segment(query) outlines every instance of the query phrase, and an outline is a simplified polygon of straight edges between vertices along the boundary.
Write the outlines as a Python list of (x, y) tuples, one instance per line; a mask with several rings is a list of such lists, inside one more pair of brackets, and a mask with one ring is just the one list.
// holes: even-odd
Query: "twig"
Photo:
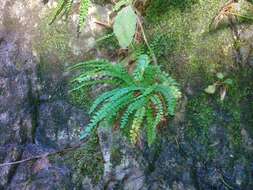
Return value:
[(84, 141), (83, 141), (69, 148), (65, 148), (54, 152), (48, 153), (46, 153), (32, 157), (25, 159), (13, 162), (11, 162), (0, 164), (0, 167), (11, 166), (9, 165), (14, 165), (30, 161), (35, 160), (46, 157), (51, 156), (58, 154), (62, 154), (76, 149), (82, 147), (80, 146), (87, 142), (87, 140), (86, 140)]
[(110, 28), (109, 29), (113, 27), (110, 25), (110, 24), (99, 21), (94, 21), (94, 23), (104, 27), (106, 28)]
[(137, 15), (137, 21), (140, 27), (143, 37), (144, 41), (146, 44), (149, 50), (152, 55), (152, 58), (155, 65), (157, 65), (157, 59), (152, 49), (149, 44), (146, 36), (145, 33), (142, 23), (139, 16), (139, 12), (136, 10), (135, 10), (137, 14), (136, 17)]
[(222, 174), (221, 173), (221, 178), (220, 178), (222, 182), (226, 187), (230, 189), (235, 189), (229, 185), (224, 179)]

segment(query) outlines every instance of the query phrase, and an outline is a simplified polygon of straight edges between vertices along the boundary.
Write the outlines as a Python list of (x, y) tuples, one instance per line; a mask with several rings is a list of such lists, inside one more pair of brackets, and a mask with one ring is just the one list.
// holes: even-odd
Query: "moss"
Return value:
[(117, 145), (114, 145), (114, 146), (111, 151), (111, 162), (113, 166), (116, 166), (120, 164), (122, 159), (122, 153), (119, 146), (118, 148)]
[(232, 75), (234, 83), (228, 90), (226, 99), (222, 103), (218, 98), (217, 101), (224, 113), (226, 113), (231, 119), (223, 125), (229, 130), (229, 132), (231, 141), (234, 146), (240, 149), (242, 142), (242, 138), (241, 133), (242, 127), (246, 127), (250, 134), (252, 130), (251, 126), (253, 126), (253, 121), (252, 117), (253, 105), (252, 99), (253, 95), (253, 90), (252, 75), (252, 71), (245, 69), (247, 70), (238, 71), (238, 73)]
[[(81, 108), (82, 109), (86, 109), (90, 107), (92, 102), (92, 97), (91, 99), (90, 91), (91, 89), (87, 87), (88, 88), (82, 88), (76, 91), (73, 91), (68, 94), (69, 95), (68, 99), (69, 98), (70, 103), (77, 107)], [(69, 87), (70, 89), (74, 88), (74, 86), (70, 85)]]
[[(215, 0), (201, 1), (166, 1), (161, 0), (157, 1), (152, 1), (147, 11), (147, 23), (146, 25), (148, 37), (151, 43), (157, 36), (157, 34), (162, 35), (166, 44), (173, 44), (166, 48), (168, 52), (159, 58), (159, 62), (165, 70), (171, 72), (181, 83), (190, 82), (194, 82), (197, 76), (201, 75), (203, 71), (208, 75), (212, 73), (213, 70), (219, 70), (225, 67), (229, 67), (233, 66), (234, 61), (232, 56), (233, 40), (229, 29), (224, 29), (211, 34), (209, 31), (209, 26), (220, 8), (226, 1)], [(161, 48), (156, 47), (155, 49), (163, 49), (164, 47), (163, 43), (161, 43)]]
[(214, 115), (214, 110), (209, 104), (209, 100), (208, 95), (203, 94), (200, 96), (195, 98), (190, 101), (188, 106), (189, 116), (190, 117), (189, 119), (194, 123), (190, 123), (190, 127), (192, 125), (198, 126), (202, 128), (206, 128), (210, 126), (214, 120), (215, 114)]
[(186, 135), (191, 139), (197, 139), (201, 144), (205, 146), (208, 151), (209, 156), (213, 156), (216, 150), (209, 146), (213, 143), (211, 135), (209, 130), (212, 125), (222, 128), (227, 131), (226, 135), (230, 144), (234, 151), (238, 153), (245, 151), (242, 145), (243, 141), (241, 131), (243, 127), (251, 134), (253, 123), (252, 115), (253, 107), (252, 99), (253, 95), (253, 89), (252, 80), (252, 71), (247, 70), (239, 71), (235, 74), (235, 73), (228, 74), (229, 78), (233, 78), (234, 84), (227, 89), (227, 93), (225, 98), (222, 102), (220, 99), (220, 94), (209, 95), (202, 92), (201, 95), (196, 96), (191, 98), (187, 106), (187, 128)]
[(196, 137), (200, 143), (206, 146), (207, 146), (211, 143), (209, 137), (209, 128), (213, 123), (215, 119), (215, 114), (214, 110), (209, 104), (209, 100), (207, 95), (206, 94), (202, 94), (201, 96), (191, 99), (187, 107), (187, 121), (188, 121), (187, 125), (188, 125), (186, 134), (191, 138), (189, 139), (196, 139)]
[(70, 51), (68, 44), (69, 41), (71, 37), (71, 35), (68, 31), (67, 26), (67, 22), (60, 21), (63, 23), (59, 24), (55, 23), (56, 24), (49, 25), (50, 21), (50, 16), (46, 16), (41, 22), (39, 26), (38, 27), (38, 31), (40, 31), (39, 35), (36, 41), (34, 42), (33, 46), (38, 53), (43, 56), (45, 55), (52, 54), (60, 58), (62, 60), (60, 61), (65, 61)]
[(107, 30), (101, 37), (97, 39), (96, 48), (100, 50), (98, 51), (105, 52), (106, 55), (110, 55), (111, 58), (117, 57), (117, 53), (119, 48), (120, 48), (118, 41), (115, 35), (114, 35), (112, 30)]
[[(242, 125), (249, 129), (252, 125), (252, 117), (253, 102), (249, 100), (253, 97), (251, 93), (253, 85), (248, 81), (252, 81), (252, 74), (250, 75), (249, 71), (234, 71), (236, 66), (233, 53), (234, 49), (245, 45), (240, 41), (234, 41), (229, 28), (224, 28), (215, 32), (210, 32), (209, 27), (213, 19), (223, 5), (227, 2), (226, 0), (188, 1), (172, 1), (158, 0), (156, 1), (151, 1), (146, 13), (146, 31), (150, 44), (154, 43), (153, 50), (157, 54), (158, 60), (161, 66), (166, 72), (170, 72), (182, 85), (189, 84), (194, 92), (195, 96), (190, 98), (187, 108), (187, 135), (191, 138), (197, 139), (205, 145), (209, 150), (211, 156), (214, 152), (214, 149), (209, 147), (212, 143), (210, 139), (209, 129), (214, 123), (228, 131), (229, 141), (233, 147), (241, 147), (242, 140), (241, 133)], [(206, 94), (202, 91), (216, 80), (215, 73), (224, 72), (229, 73), (229, 77), (237, 83), (228, 89), (227, 95), (224, 101), (220, 101), (220, 94), (211, 95)], [(252, 128), (247, 131), (253, 131)]]
[(102, 153), (101, 154), (98, 136), (94, 133), (90, 138), (88, 142), (84, 146), (73, 153), (68, 155), (65, 159), (66, 159), (66, 163), (70, 165), (72, 167), (73, 171), (73, 176), (72, 174), (73, 181), (76, 185), (77, 187), (81, 187), (83, 179), (88, 176), (92, 181), (93, 184), (97, 184), (101, 179), (103, 175), (103, 169), (104, 169)]

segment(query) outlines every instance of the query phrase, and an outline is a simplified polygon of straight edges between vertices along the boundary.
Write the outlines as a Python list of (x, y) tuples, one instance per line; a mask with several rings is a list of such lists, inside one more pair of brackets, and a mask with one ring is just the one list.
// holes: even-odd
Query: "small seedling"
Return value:
[(214, 83), (213, 84), (208, 86), (205, 90), (205, 92), (209, 94), (213, 94), (217, 91), (219, 91), (220, 95), (221, 102), (222, 101), (224, 100), (227, 93), (228, 88), (233, 84), (233, 80), (229, 78), (226, 78), (224, 74), (219, 72), (219, 73), (216, 74), (216, 76), (218, 80)]

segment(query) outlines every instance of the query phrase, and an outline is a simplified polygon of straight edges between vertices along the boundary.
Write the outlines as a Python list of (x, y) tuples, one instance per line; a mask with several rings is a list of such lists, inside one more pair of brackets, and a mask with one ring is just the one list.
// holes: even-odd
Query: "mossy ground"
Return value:
[[(171, 1), (160, 0), (156, 1), (152, 1), (146, 12), (146, 33), (162, 68), (169, 73), (179, 81), (182, 87), (182, 91), (186, 92), (189, 84), (194, 92), (189, 98), (186, 111), (187, 129), (186, 134), (192, 138), (196, 138), (206, 146), (210, 158), (217, 154), (214, 147), (210, 146), (213, 142), (211, 140), (209, 130), (212, 125), (217, 125), (224, 128), (228, 131), (230, 144), (240, 152), (243, 141), (241, 133), (242, 128), (247, 128), (248, 133), (252, 133), (253, 120), (252, 111), (253, 113), (252, 98), (253, 86), (251, 82), (252, 72), (249, 68), (239, 69), (234, 59), (233, 50), (236, 44), (228, 27), (223, 28), (214, 32), (210, 32), (210, 25), (213, 19), (220, 9), (227, 1), (214, 0), (200, 1)], [(219, 92), (213, 95), (209, 95), (204, 92), (205, 88), (216, 80), (215, 76), (217, 72), (225, 72), (234, 82), (233, 86), (228, 89), (225, 100), (221, 102)]]
[[(166, 71), (168, 71), (183, 83), (190, 80), (190, 81), (195, 80), (201, 75), (206, 77), (213, 72), (231, 66), (234, 62), (232, 54), (233, 41), (230, 30), (226, 29), (218, 31), (214, 34), (209, 33), (209, 26), (220, 8), (226, 1), (215, 0), (201, 1), (188, 1), (184, 2), (170, 1), (166, 3), (162, 0), (154, 1), (147, 10), (147, 31), (151, 42), (156, 41), (158, 36), (163, 36), (164, 41), (163, 44), (167, 44), (167, 48), (158, 45), (161, 43), (156, 44), (155, 53), (160, 54), (160, 58), (159, 62)], [(161, 9), (165, 11), (160, 11)]]
[(239, 156), (242, 153), (247, 152), (242, 146), (244, 142), (241, 132), (242, 132), (242, 129), (246, 129), (252, 137), (253, 116), (252, 118), (252, 98), (253, 86), (251, 82), (244, 82), (247, 81), (252, 81), (252, 71), (243, 71), (238, 73), (231, 76), (234, 82), (232, 86), (227, 89), (227, 95), (223, 101), (220, 100), (220, 94), (218, 93), (211, 95), (203, 92), (198, 95), (191, 97), (187, 106), (187, 128), (186, 135), (192, 139), (196, 139), (204, 145), (205, 145), (208, 150), (210, 158), (216, 154), (215, 148), (211, 146), (214, 143), (210, 137), (210, 128), (213, 126), (224, 128), (227, 132), (230, 147), (233, 147), (233, 150), (238, 153)]
[(92, 182), (92, 184), (96, 184), (99, 183), (102, 178), (104, 170), (103, 159), (102, 154), (100, 148), (98, 136), (94, 133), (91, 137), (87, 143), (87, 144), (76, 151), (73, 152), (67, 155), (64, 159), (65, 159), (65, 163), (69, 165), (73, 170), (72, 180), (75, 184), (76, 186), (81, 188), (82, 186), (83, 179), (86, 177), (90, 178)]

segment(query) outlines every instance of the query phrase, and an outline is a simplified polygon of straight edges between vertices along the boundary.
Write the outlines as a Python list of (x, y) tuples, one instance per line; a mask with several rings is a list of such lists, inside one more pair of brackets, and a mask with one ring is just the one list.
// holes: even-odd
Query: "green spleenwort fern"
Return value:
[[(66, 16), (67, 19), (71, 11), (74, 1), (72, 0), (58, 0), (58, 3), (50, 23), (51, 24), (59, 17)], [(79, 34), (82, 28), (83, 27), (84, 27), (87, 15), (88, 15), (88, 10), (91, 2), (89, 1), (91, 0), (81, 0), (80, 2), (79, 11), (79, 15), (78, 30), (78, 34)]]
[(157, 132), (157, 127), (163, 120), (167, 119), (169, 115), (173, 116), (175, 112), (177, 102), (181, 95), (177, 82), (167, 74), (161, 71), (159, 67), (154, 65), (149, 65), (149, 59), (147, 55), (140, 55), (136, 63), (136, 68), (131, 74), (120, 64), (113, 64), (105, 60), (98, 60), (83, 62), (75, 65), (69, 68), (70, 71), (78, 70), (80, 74), (71, 81), (78, 84), (74, 91), (87, 86), (102, 84), (106, 84), (112, 87), (114, 89), (103, 93), (96, 98), (90, 109), (91, 118), (90, 122), (81, 135), (81, 139), (86, 138), (98, 126), (100, 122), (112, 118), (120, 125), (120, 129), (128, 132), (131, 141), (134, 145), (139, 142), (141, 131), (145, 129), (148, 143), (150, 145), (155, 141)]

